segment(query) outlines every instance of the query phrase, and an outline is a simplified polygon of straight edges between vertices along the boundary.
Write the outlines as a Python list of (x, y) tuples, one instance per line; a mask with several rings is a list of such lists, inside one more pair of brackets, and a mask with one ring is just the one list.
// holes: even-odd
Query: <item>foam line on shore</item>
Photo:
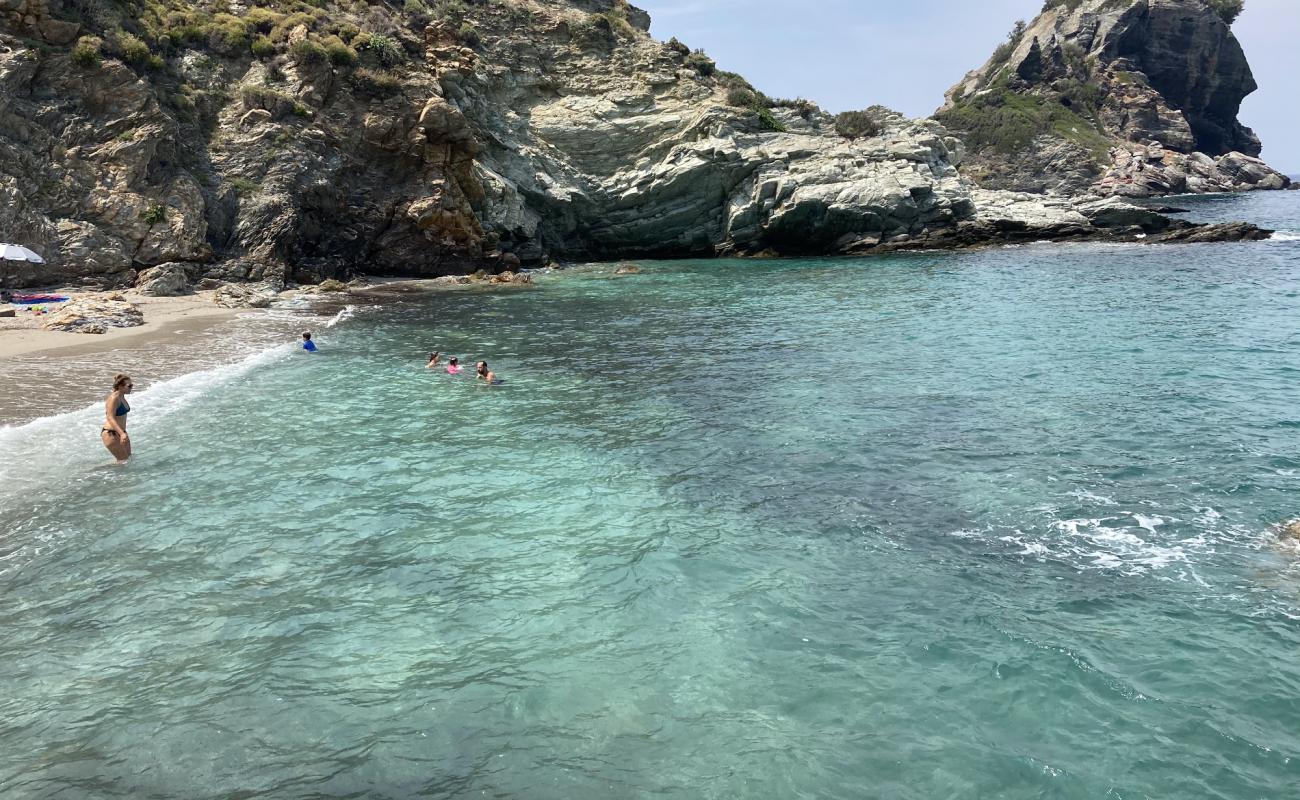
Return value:
[(324, 323), (323, 327), (327, 329), (335, 327), (339, 323), (350, 319), (355, 315), (357, 308), (355, 305), (349, 304), (335, 314), (331, 319)]
[[(77, 410), (39, 418), (14, 426), (0, 426), (0, 513), (10, 500), (49, 485), (60, 476), (110, 460), (99, 439), (97, 429), (102, 423), (104, 411), (101, 401)], [(189, 406), (215, 388), (255, 369), (288, 357), (293, 353), (293, 345), (281, 344), (252, 354), (240, 361), (218, 367), (183, 374), (154, 384), (130, 397), (141, 412), (140, 421), (131, 427), (132, 431), (148, 431), (168, 416)]]

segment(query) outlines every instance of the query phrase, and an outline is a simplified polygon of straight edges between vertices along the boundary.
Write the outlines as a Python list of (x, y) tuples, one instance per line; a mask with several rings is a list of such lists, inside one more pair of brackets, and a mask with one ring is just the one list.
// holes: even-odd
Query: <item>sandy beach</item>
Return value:
[[(80, 408), (100, 398), (115, 372), (131, 373), (141, 389), (154, 382), (220, 363), (227, 349), (211, 343), (228, 339), (245, 322), (265, 314), (261, 309), (227, 309), (214, 304), (211, 291), (176, 297), (149, 297), (130, 292), (119, 293), (142, 311), (145, 324), (127, 328), (111, 328), (103, 335), (44, 330), (40, 325), (46, 318), (20, 306), (17, 317), (0, 319), (0, 425), (18, 424), (42, 416)], [(75, 299), (109, 294), (83, 291), (46, 290)]]
[(345, 292), (314, 293), (310, 289), (285, 291), (280, 301), (306, 300), (310, 303), (268, 314), (266, 309), (228, 309), (215, 305), (211, 290), (173, 298), (144, 296), (133, 291), (103, 292), (57, 289), (38, 290), (75, 299), (119, 294), (142, 311), (145, 324), (127, 328), (109, 328), (103, 335), (44, 330), (40, 324), (48, 318), (19, 305), (17, 317), (0, 319), (0, 426), (20, 424), (37, 418), (82, 408), (101, 399), (116, 372), (131, 374), (139, 391), (158, 381), (228, 364), (278, 343), (297, 342), (297, 332), (322, 323), (346, 304), (376, 305), (431, 291), (492, 291), (529, 289), (529, 282), (500, 283), (459, 277), (436, 279), (371, 277), (363, 284), (351, 284)]
[[(129, 292), (121, 292), (125, 298), (140, 308), (144, 315), (144, 325), (127, 328), (111, 328), (103, 334), (91, 334), (44, 330), (40, 326), (47, 317), (31, 313), (30, 307), (8, 306), (19, 310), (14, 318), (0, 318), (0, 360), (23, 355), (45, 354), (80, 355), (113, 350), (125, 346), (138, 346), (143, 339), (171, 338), (201, 331), (215, 324), (232, 319), (247, 310), (222, 308), (214, 304), (211, 291), (176, 297), (148, 297)], [(95, 292), (50, 290), (49, 293), (69, 296), (73, 299), (108, 294)]]

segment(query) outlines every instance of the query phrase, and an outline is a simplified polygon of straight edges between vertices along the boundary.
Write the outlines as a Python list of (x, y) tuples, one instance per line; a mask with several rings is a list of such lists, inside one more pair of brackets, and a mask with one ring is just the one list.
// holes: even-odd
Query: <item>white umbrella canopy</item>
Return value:
[(20, 261), (31, 262), (41, 264), (45, 263), (44, 258), (29, 249), (16, 244), (4, 243), (0, 243), (0, 260), (9, 261)]

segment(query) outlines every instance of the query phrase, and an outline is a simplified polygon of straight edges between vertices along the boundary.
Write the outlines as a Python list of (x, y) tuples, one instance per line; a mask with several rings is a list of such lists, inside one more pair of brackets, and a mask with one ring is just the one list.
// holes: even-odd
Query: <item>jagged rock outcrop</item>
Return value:
[(912, 249), (942, 249), (1040, 241), (1117, 242), (1155, 244), (1179, 242), (1226, 242), (1263, 240), (1273, 233), (1248, 223), (1198, 224), (1173, 218), (1117, 197), (1080, 199), (1004, 190), (975, 189), (971, 194), (977, 213), (953, 226), (935, 230), (923, 236), (900, 239), (871, 248), (875, 250)]
[(141, 295), (150, 296), (177, 296), (189, 293), (191, 289), (187, 268), (184, 264), (173, 262), (168, 262), (142, 271), (138, 276), (136, 288)]
[[(841, 137), (831, 117), (807, 102), (774, 102), (684, 45), (650, 39), (648, 15), (620, 0), (517, 0), (497, 2), (382, 5), (277, 3), (235, 8), (217, 0), (161, 0), (142, 9), (60, 0), (0, 0), (0, 229), (50, 260), (42, 270), (0, 270), (0, 281), (14, 286), (82, 280), (124, 287), (163, 264), (180, 263), (197, 290), (243, 281), (259, 288), (221, 294), (225, 305), (259, 304), (286, 285), (365, 273), (435, 276), (485, 270), (496, 273), (563, 259), (770, 253), (847, 253), (943, 241), (947, 232), (983, 230), (972, 185), (959, 172), (964, 147), (941, 124), (876, 110), (869, 134)], [(1051, 71), (1054, 57), (1040, 47), (1027, 75)], [(1253, 176), (1256, 166), (1235, 158), (1235, 176)]]
[(1042, 14), (1011, 37), (985, 65), (971, 73), (948, 92), (946, 104), (935, 116), (968, 141), (970, 173), (990, 188), (1147, 196), (1175, 193), (1285, 188), (1290, 181), (1258, 159), (1262, 147), (1255, 134), (1236, 119), (1243, 98), (1258, 88), (1240, 45), (1230, 30), (1230, 19), (1240, 7), (1224, 0), (1049, 0)]

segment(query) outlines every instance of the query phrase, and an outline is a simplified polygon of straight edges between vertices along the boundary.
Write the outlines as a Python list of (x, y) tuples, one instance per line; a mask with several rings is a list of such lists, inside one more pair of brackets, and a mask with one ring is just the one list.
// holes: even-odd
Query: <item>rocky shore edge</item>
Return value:
[[(41, 373), (68, 383), (68, 402), (42, 409), (47, 414), (77, 400), (75, 389), (91, 377), (49, 367), (66, 356), (68, 365), (75, 366), (84, 355), (162, 343), (184, 347), (191, 341), (197, 346), (227, 323), (243, 325), (245, 316), (254, 321), (273, 308), (307, 308), (309, 317), (326, 315), (350, 305), (380, 305), (429, 291), (532, 289), (536, 275), (583, 266), (557, 263), (526, 271), (506, 257), (485, 258), (476, 272), (438, 277), (358, 275), (347, 280), (293, 281), (286, 268), (240, 261), (209, 264), (170, 262), (134, 274), (132, 286), (96, 284), (91, 280), (47, 290), (72, 297), (68, 302), (48, 305), (43, 315), (21, 312), (14, 318), (0, 318), (0, 361), (15, 356), (37, 356), (45, 364)], [(1256, 241), (1269, 238), (1272, 232), (1246, 222), (1200, 224), (1171, 217), (1161, 210), (1114, 198), (1081, 201), (1002, 191), (973, 190), (981, 212), (969, 220), (922, 235), (840, 242), (844, 258), (908, 250), (968, 250), (1040, 241), (1146, 244)], [(610, 277), (634, 276), (643, 270), (635, 262), (609, 262)], [(797, 255), (769, 251), (717, 254), (758, 258)], [(0, 424), (12, 424), (39, 416), (40, 410), (26, 409), (13, 419), (0, 419)], [(302, 322), (287, 323), (281, 334), (288, 336)]]
[[(1273, 232), (1248, 222), (1196, 223), (1172, 217), (1159, 210), (1116, 197), (1075, 199), (1009, 191), (973, 189), (970, 197), (977, 210), (970, 218), (917, 233), (890, 236), (848, 234), (835, 244), (840, 257), (854, 257), (905, 250), (961, 250), (1037, 241), (1140, 243), (1148, 244), (1258, 241), (1269, 238)], [(64, 305), (40, 323), (44, 329), (95, 334), (109, 329), (143, 324), (137, 308), (120, 294), (126, 290), (145, 297), (173, 297), (208, 293), (216, 306), (228, 309), (268, 308), (278, 300), (345, 292), (383, 284), (392, 280), (358, 275), (346, 281), (295, 272), (285, 265), (237, 258), (215, 263), (169, 262), (142, 270), (89, 277), (71, 291), (92, 293)], [(469, 265), (479, 267), (471, 273), (430, 278), (410, 275), (404, 279), (427, 288), (466, 286), (525, 286), (532, 283), (532, 271), (524, 270), (510, 254), (490, 253)], [(731, 245), (717, 249), (719, 257), (798, 257), (799, 250), (747, 249)], [(562, 264), (551, 262), (547, 268), (563, 268)]]

